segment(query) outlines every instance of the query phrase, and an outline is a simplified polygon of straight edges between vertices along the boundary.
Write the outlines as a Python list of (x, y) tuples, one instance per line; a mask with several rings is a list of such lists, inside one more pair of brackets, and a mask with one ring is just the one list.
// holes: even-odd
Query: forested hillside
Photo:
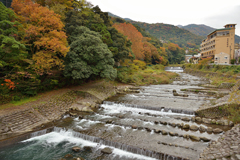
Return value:
[[(40, 92), (73, 85), (77, 85), (90, 80), (103, 79), (101, 78), (113, 80), (116, 79), (120, 81), (124, 79), (128, 82), (128, 76), (140, 68), (142, 69), (147, 68), (142, 66), (157, 64), (166, 65), (169, 63), (180, 63), (184, 58), (184, 50), (177, 45), (171, 43), (163, 45), (158, 39), (152, 36), (137, 25), (133, 25), (118, 17), (112, 21), (107, 12), (102, 12), (98, 6), (94, 6), (86, 0), (33, 0), (12, 0), (11, 9), (7, 8), (0, 1), (0, 85), (0, 105), (12, 101), (17, 101), (24, 98), (36, 95)], [(131, 66), (121, 70), (121, 74), (118, 73), (119, 65)]]
[(147, 31), (152, 35), (158, 38), (159, 39), (166, 41), (169, 41), (173, 43), (177, 44), (181, 47), (184, 47), (197, 48), (197, 45), (201, 45), (200, 44), (203, 38), (202, 36), (198, 36), (184, 29), (182, 29), (176, 26), (167, 24), (160, 23), (152, 24), (141, 22), (130, 21), (130, 23), (135, 24), (136, 24)]
[[(202, 36), (205, 38), (206, 38), (206, 36), (210, 33), (216, 29), (202, 24), (200, 25), (194, 24), (190, 24), (185, 26), (180, 26), (180, 25), (177, 27), (185, 29), (197, 35)], [(236, 35), (235, 36), (235, 43), (239, 43), (240, 41), (240, 36)]]
[(185, 53), (183, 48), (179, 47), (177, 44), (171, 43), (172, 42), (162, 44), (159, 39), (158, 39), (152, 35), (143, 28), (142, 28), (136, 24), (132, 24), (125, 20), (120, 18), (114, 18), (112, 17), (111, 19), (114, 23), (114, 27), (130, 39), (133, 44), (132, 43), (132, 48), (133, 52), (137, 59), (144, 60), (145, 62), (154, 64), (158, 63), (163, 64), (165, 65), (169, 63), (172, 64), (178, 63), (178, 64), (184, 61), (184, 57)]

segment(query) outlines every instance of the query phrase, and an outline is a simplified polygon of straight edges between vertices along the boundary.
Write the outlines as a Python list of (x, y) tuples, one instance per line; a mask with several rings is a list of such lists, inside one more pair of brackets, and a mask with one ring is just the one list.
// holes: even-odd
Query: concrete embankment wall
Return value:
[(84, 106), (84, 104), (97, 104), (102, 103), (102, 101), (116, 94), (117, 90), (127, 87), (124, 85), (115, 84), (112, 82), (101, 81), (101, 82), (92, 83), (91, 85), (85, 84), (88, 86), (78, 86), (71, 88), (64, 92), (59, 94), (47, 99), (37, 103), (31, 105), (27, 105), (13, 112), (11, 111), (5, 113), (0, 115), (0, 141), (6, 139), (18, 136), (28, 132), (41, 129), (46, 127), (45, 123), (46, 124), (50, 124), (56, 120), (61, 119), (64, 114), (69, 111), (70, 108), (78, 102), (85, 102), (81, 104), (82, 108), (87, 107), (92, 107), (90, 106)]
[(231, 94), (225, 97), (225, 101), (206, 108), (200, 108), (196, 111), (196, 115), (203, 117), (212, 118), (218, 118), (222, 117), (227, 116), (230, 114), (229, 111), (229, 107), (232, 108), (239, 106), (240, 102), (240, 81), (238, 76), (234, 76), (212, 72), (203, 71), (186, 68), (184, 71), (186, 73), (197, 76), (201, 77), (206, 76), (212, 76), (210, 77), (218, 76), (222, 76), (230, 78), (234, 78), (238, 80), (236, 84), (235, 83), (233, 87), (233, 84), (229, 83), (224, 83), (221, 85), (217, 87), (222, 88), (229, 88), (231, 92), (229, 93)]

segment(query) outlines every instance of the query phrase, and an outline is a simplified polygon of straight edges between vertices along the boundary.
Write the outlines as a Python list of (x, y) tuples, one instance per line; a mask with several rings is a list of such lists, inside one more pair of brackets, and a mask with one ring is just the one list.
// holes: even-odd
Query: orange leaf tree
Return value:
[(143, 36), (142, 35), (132, 24), (128, 23), (122, 23), (116, 24), (116, 23), (112, 26), (115, 28), (121, 33), (126, 36), (127, 36), (130, 41), (132, 42), (132, 46), (131, 47), (134, 54), (136, 58), (136, 59), (143, 60), (144, 60), (143, 41), (142, 43)]
[(25, 27), (25, 33), (26, 31), (25, 37), (26, 43), (29, 48), (31, 57), (35, 62), (33, 66), (39, 74), (48, 73), (53, 69), (63, 69), (63, 62), (62, 57), (65, 57), (69, 49), (67, 46), (67, 37), (64, 31), (64, 25), (61, 21), (59, 15), (50, 10), (46, 7), (41, 6), (36, 3), (34, 3), (30, 0), (13, 0), (12, 7), (17, 15), (20, 17), (20, 21)]

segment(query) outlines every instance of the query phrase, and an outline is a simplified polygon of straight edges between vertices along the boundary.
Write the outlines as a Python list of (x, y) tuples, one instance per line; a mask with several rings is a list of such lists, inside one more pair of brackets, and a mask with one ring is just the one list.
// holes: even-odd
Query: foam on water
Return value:
[(85, 146), (98, 147), (102, 149), (106, 147), (109, 147), (113, 149), (113, 157), (116, 156), (118, 156), (126, 158), (134, 158), (142, 160), (155, 160), (155, 158), (148, 157), (146, 156), (133, 153), (125, 151), (120, 149), (105, 145), (100, 145), (100, 147), (99, 146), (99, 143), (97, 143), (82, 139), (83, 138), (75, 137), (74, 135), (74, 131), (70, 130), (64, 130), (62, 128), (59, 132), (53, 131), (55, 132), (48, 133), (44, 135), (35, 137), (22, 141), (22, 143), (33, 142), (36, 144), (34, 145), (49, 145), (53, 147), (54, 147), (63, 142), (67, 142), (70, 143), (69, 147), (77, 145), (83, 147)]
[(144, 113), (148, 113), (156, 115), (171, 115), (188, 116), (194, 116), (192, 115), (180, 113), (173, 113), (170, 109), (168, 112), (164, 112), (164, 109), (163, 109), (160, 111), (151, 110), (138, 108), (127, 107), (123, 104), (119, 104), (113, 103), (115, 104), (102, 104), (101, 106), (105, 109), (104, 112), (108, 114), (116, 114), (129, 112), (129, 111), (133, 113), (140, 113), (138, 112)]

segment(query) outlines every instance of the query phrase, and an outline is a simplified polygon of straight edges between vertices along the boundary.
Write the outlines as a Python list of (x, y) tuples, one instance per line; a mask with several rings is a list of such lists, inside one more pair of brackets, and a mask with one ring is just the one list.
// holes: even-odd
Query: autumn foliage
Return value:
[(5, 79), (4, 81), (6, 82), (0, 85), (5, 86), (9, 89), (12, 90), (16, 87), (14, 82), (11, 81), (11, 79)]
[(67, 46), (67, 37), (64, 31), (63, 32), (64, 25), (60, 19), (60, 16), (47, 8), (40, 5), (36, 3), (34, 3), (30, 0), (13, 0), (12, 4), (12, 8), (13, 8), (18, 17), (20, 17), (20, 22), (24, 25), (25, 31), (25, 39), (31, 51), (33, 61), (35, 62), (33, 66), (39, 74), (51, 72), (50, 71), (54, 68), (58, 67), (58, 69), (63, 69), (63, 61), (60, 57), (65, 57), (69, 49)]
[(163, 57), (161, 57), (158, 51), (158, 49), (152, 44), (148, 42), (151, 41), (151, 38), (147, 37), (143, 37), (143, 36), (136, 28), (136, 27), (129, 23), (116, 23), (112, 26), (114, 27), (121, 33), (125, 35), (132, 43), (132, 50), (137, 60), (143, 60), (148, 64), (155, 63), (153, 64), (160, 63), (161, 63), (163, 59)]
[(132, 24), (128, 23), (129, 24), (125, 23), (121, 23), (117, 24), (114, 24), (113, 27), (114, 27), (121, 33), (126, 36), (127, 36), (128, 39), (132, 42), (132, 46), (131, 47), (134, 54), (136, 58), (136, 59), (140, 59), (143, 60), (144, 58), (143, 47), (143, 43), (142, 41), (143, 37), (142, 35)]

